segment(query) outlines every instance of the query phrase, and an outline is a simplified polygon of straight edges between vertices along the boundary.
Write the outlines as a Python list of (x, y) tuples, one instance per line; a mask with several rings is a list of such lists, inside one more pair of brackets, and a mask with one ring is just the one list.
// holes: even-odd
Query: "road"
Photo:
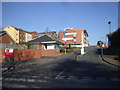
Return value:
[(43, 57), (40, 59), (34, 60), (30, 60), (20, 64), (12, 73), (7, 75), (10, 76), (5, 79), (3, 79), (3, 87), (14, 88), (111, 88), (115, 87), (119, 88), (119, 76), (120, 76), (119, 72), (120, 72), (119, 68), (116, 67), (108, 64), (106, 62), (102, 61), (101, 57), (99, 56), (99, 52), (96, 47), (90, 47), (86, 48), (86, 54), (84, 55), (79, 55), (76, 61), (74, 59), (74, 54), (72, 53), (66, 55), (62, 55), (57, 57)]

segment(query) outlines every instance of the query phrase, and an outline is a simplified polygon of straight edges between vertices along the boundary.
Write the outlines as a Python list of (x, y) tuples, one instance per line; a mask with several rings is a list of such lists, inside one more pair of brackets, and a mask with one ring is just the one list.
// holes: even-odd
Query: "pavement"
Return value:
[(104, 61), (110, 64), (115, 66), (120, 67), (120, 60), (114, 60), (116, 59), (111, 56), (113, 55), (101, 55), (103, 61)]

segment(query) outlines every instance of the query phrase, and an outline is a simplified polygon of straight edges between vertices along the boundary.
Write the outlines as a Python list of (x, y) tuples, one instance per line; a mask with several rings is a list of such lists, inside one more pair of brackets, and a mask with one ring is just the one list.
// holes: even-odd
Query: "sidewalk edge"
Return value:
[(111, 63), (103, 58), (102, 55), (100, 55), (103, 61), (105, 61), (107, 63), (117, 67), (120, 68), (120, 66), (116, 65), (112, 63)]

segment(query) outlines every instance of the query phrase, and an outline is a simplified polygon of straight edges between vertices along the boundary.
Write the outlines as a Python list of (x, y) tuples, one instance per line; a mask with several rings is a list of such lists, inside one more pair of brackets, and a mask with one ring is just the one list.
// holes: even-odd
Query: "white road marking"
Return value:
[(46, 78), (50, 78), (48, 77), (43, 77)]
[(58, 78), (61, 74), (64, 74), (62, 73), (66, 70), (65, 69), (60, 73), (54, 78)]

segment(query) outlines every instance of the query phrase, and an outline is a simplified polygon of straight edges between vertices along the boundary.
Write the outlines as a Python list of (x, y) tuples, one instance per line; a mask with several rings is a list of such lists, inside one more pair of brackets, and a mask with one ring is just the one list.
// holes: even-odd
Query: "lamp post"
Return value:
[[(111, 32), (111, 21), (108, 22), (109, 26), (109, 35)], [(111, 46), (111, 42), (112, 41), (108, 40), (108, 46)]]
[(111, 21), (108, 22), (109, 26), (109, 33), (111, 33)]

